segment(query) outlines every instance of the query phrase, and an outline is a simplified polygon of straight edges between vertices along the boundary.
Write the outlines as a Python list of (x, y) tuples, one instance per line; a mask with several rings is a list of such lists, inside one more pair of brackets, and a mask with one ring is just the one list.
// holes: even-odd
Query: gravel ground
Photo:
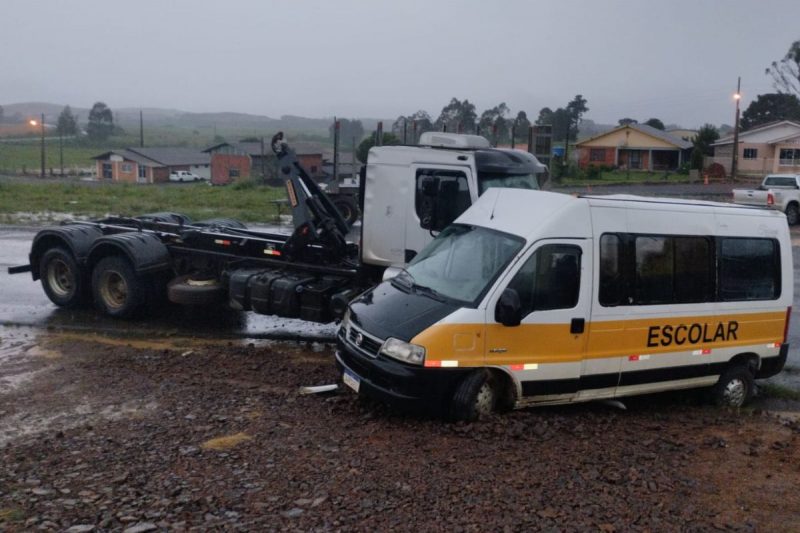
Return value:
[(355, 398), (348, 390), (328, 395), (300, 396), (297, 387), (337, 382), (330, 345), (269, 343), (254, 345), (173, 339), (161, 342), (29, 331), (6, 333), (0, 341), (0, 530), (141, 531), (176, 529), (286, 530), (621, 531), (800, 531), (800, 427), (797, 404), (757, 404), (738, 413), (701, 405), (694, 394), (669, 394), (627, 400), (627, 412), (601, 404), (523, 410), (469, 425), (403, 415)]

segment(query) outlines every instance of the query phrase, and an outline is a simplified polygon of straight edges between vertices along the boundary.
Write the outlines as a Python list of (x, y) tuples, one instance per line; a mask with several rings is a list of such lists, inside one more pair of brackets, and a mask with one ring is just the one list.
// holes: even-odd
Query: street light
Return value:
[(731, 181), (735, 180), (738, 169), (738, 141), (739, 129), (740, 111), (741, 89), (740, 91), (741, 83), (741, 79), (739, 76), (738, 80), (736, 93), (734, 93), (733, 98), (736, 104), (735, 113), (734, 136), (731, 169)]

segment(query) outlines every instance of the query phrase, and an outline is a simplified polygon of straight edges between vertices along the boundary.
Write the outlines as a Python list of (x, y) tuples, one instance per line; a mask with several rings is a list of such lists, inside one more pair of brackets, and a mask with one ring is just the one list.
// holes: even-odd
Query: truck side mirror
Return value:
[(509, 288), (505, 288), (495, 306), (495, 321), (505, 326), (512, 327), (518, 326), (521, 322), (521, 306), (519, 294), (515, 289)]

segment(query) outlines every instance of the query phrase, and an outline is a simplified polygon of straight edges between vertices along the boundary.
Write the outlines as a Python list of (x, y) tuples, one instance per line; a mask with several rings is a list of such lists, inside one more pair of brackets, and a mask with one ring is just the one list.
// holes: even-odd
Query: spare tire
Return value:
[(332, 200), (334, 205), (338, 210), (342, 217), (351, 227), (354, 222), (355, 223), (359, 216), (359, 211), (354, 198), (347, 196), (338, 196)]
[(211, 277), (193, 274), (176, 277), (167, 284), (167, 294), (169, 301), (181, 305), (210, 305), (220, 303), (225, 300), (226, 292), (224, 287), (218, 279)]

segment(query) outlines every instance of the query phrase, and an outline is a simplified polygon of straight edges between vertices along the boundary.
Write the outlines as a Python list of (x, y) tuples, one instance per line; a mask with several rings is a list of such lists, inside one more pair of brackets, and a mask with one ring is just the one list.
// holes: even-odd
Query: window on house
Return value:
[(129, 173), (133, 172), (133, 164), (131, 163), (122, 163), (121, 168), (122, 172)]
[(240, 170), (237, 168), (230, 168), (229, 171), (229, 177), (231, 178), (235, 178), (240, 176)]
[(147, 167), (144, 165), (139, 164), (138, 169), (138, 177), (141, 178), (146, 178), (147, 176)]
[(779, 165), (788, 166), (800, 165), (800, 149), (780, 149), (779, 154)]
[(757, 159), (758, 155), (758, 150), (755, 148), (744, 148), (743, 153), (743, 158), (747, 160), (749, 159), (750, 160)]
[(310, 172), (312, 173), (316, 173), (318, 169), (318, 167), (313, 165), (311, 166), (310, 167)]
[(590, 151), (590, 161), (605, 161), (605, 149), (601, 148), (591, 148)]

